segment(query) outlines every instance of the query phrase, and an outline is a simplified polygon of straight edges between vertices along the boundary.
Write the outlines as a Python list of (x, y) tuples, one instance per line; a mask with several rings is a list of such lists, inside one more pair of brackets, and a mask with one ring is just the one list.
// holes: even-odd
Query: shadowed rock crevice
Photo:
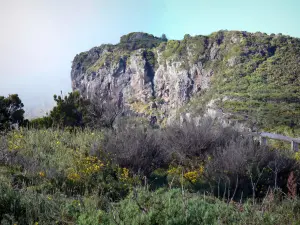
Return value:
[(145, 77), (146, 77), (145, 81), (146, 83), (150, 82), (151, 83), (152, 97), (155, 97), (154, 79), (155, 73), (154, 69), (156, 62), (157, 64), (154, 53), (151, 51), (144, 51), (143, 53), (143, 57), (145, 61)]

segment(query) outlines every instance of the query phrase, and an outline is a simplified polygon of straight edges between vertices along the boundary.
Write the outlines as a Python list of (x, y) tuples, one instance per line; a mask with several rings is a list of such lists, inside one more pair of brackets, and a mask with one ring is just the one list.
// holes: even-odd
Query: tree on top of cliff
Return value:
[(161, 43), (167, 41), (167, 39), (156, 37), (147, 33), (139, 32), (133, 32), (126, 35), (123, 35), (120, 39), (120, 46), (128, 50), (134, 50), (142, 48), (152, 48), (156, 47)]
[(161, 39), (164, 41), (168, 41), (168, 40), (165, 34), (162, 34)]

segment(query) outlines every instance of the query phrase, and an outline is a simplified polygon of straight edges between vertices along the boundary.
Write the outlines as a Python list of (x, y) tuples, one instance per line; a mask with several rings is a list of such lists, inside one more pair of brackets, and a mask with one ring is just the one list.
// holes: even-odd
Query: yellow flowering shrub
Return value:
[(8, 146), (9, 150), (16, 150), (23, 149), (24, 147), (25, 141), (24, 136), (21, 131), (14, 131), (8, 134)]
[(81, 160), (77, 161), (77, 164), (79, 168), (80, 173), (84, 174), (85, 175), (90, 175), (94, 173), (99, 172), (100, 170), (104, 165), (104, 163), (100, 161), (97, 157), (92, 156), (89, 156), (85, 157)]
[(190, 171), (186, 173), (185, 172), (184, 176), (188, 181), (189, 179), (192, 183), (196, 183), (198, 176), (198, 175), (197, 171)]
[(204, 171), (204, 167), (205, 166), (201, 165), (198, 170), (189, 171), (184, 174), (184, 176), (185, 178), (193, 183), (196, 183), (199, 178), (203, 175)]
[(294, 157), (297, 161), (300, 161), (300, 152), (295, 152)]
[(170, 167), (170, 168), (167, 172), (168, 174), (173, 175), (180, 175), (182, 173), (182, 169), (184, 169), (180, 166), (178, 167)]
[(75, 169), (71, 169), (68, 173), (67, 178), (72, 181), (75, 182), (80, 180), (81, 178), (81, 177), (78, 173), (73, 170)]
[(183, 179), (184, 177), (187, 181), (188, 180), (193, 183), (196, 183), (201, 176), (203, 175), (204, 171), (204, 166), (202, 165), (200, 165), (199, 169), (195, 170), (190, 170), (192, 171), (187, 170), (180, 166), (176, 167), (171, 167), (167, 172), (168, 174), (173, 176), (174, 178), (175, 176), (179, 177), (180, 183), (184, 182), (182, 179), (181, 175), (183, 174)]
[(134, 174), (131, 174), (129, 169), (124, 167), (123, 168), (118, 166), (113, 170), (117, 173), (116, 174), (118, 179), (121, 183), (118, 184), (121, 185), (125, 185), (122, 187), (131, 188), (135, 186), (140, 185), (141, 180), (139, 176)]
[(122, 181), (127, 181), (129, 178), (129, 169), (125, 168), (119, 168), (120, 174), (119, 179)]
[(42, 171), (40, 172), (39, 173), (40, 178), (41, 177), (45, 177), (45, 173)]
[(204, 166), (202, 164), (199, 168), (199, 171), (200, 175), (203, 175), (204, 171)]
[(104, 163), (96, 157), (92, 156), (90, 156), (82, 157), (78, 156), (78, 159), (75, 160), (75, 168), (70, 168), (68, 171), (67, 175), (68, 179), (74, 181), (78, 181), (87, 177), (88, 177), (93, 174), (98, 172), (104, 167)]

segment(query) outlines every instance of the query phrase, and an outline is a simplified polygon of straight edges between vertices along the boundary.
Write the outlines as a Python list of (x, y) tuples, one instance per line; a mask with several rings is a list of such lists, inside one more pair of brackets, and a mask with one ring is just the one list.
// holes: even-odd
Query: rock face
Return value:
[[(170, 40), (169, 41), (144, 33), (132, 33), (122, 36), (118, 45), (103, 45), (91, 49), (76, 56), (73, 61), (71, 74), (73, 90), (78, 90), (85, 98), (92, 98), (96, 92), (108, 91), (113, 97), (132, 110), (147, 116), (157, 116), (158, 122), (163, 122), (167, 118), (173, 117), (180, 108), (190, 109), (209, 106), (206, 112), (223, 109), (229, 115), (236, 115), (234, 110), (227, 106), (235, 102), (248, 101), (250, 95), (259, 102), (259, 97), (255, 98), (252, 85), (269, 84), (276, 84), (275, 80), (269, 76), (273, 71), (266, 72), (269, 68), (273, 68), (277, 62), (293, 61), (294, 65), (293, 70), (294, 77), (299, 81), (300, 65), (299, 49), (300, 43), (299, 39), (289, 37), (281, 35), (269, 35), (261, 33), (251, 33), (236, 31), (220, 31), (207, 36), (194, 36), (186, 35), (182, 41)], [(187, 107), (190, 99), (203, 98), (195, 107)], [(295, 48), (297, 52), (290, 51), (290, 55), (282, 55), (285, 48)], [(220, 99), (212, 106), (207, 103), (214, 99)], [(195, 110), (188, 115), (198, 112)], [(263, 88), (255, 91), (260, 92)], [(244, 114), (238, 112), (239, 116)]]
[[(122, 97), (124, 104), (129, 106), (133, 103), (139, 102), (143, 104), (148, 103), (154, 99), (158, 100), (162, 109), (167, 113), (181, 106), (188, 101), (196, 93), (209, 87), (213, 70), (204, 68), (203, 63), (195, 58), (193, 46), (187, 46), (186, 53), (188, 56), (183, 62), (181, 56), (177, 55), (176, 50), (180, 45), (180, 41), (171, 41), (167, 42), (163, 40), (144, 33), (133, 33), (122, 37), (119, 45), (103, 45), (99, 47), (92, 48), (90, 51), (82, 53), (76, 56), (73, 62), (71, 74), (73, 90), (78, 90), (85, 98), (91, 98), (96, 92), (105, 90), (109, 91), (114, 98), (118, 98)], [(204, 45), (204, 41), (208, 41), (206, 50), (201, 57), (213, 60), (219, 57), (218, 52), (218, 44), (214, 42), (209, 42), (209, 38), (201, 36)]]

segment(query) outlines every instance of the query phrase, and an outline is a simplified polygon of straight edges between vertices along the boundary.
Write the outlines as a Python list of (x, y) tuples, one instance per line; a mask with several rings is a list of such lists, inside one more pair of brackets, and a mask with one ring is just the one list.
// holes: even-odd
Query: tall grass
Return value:
[[(114, 131), (80, 130), (64, 131), (56, 129), (35, 129), (12, 131), (0, 137), (0, 224), (205, 224), (300, 224), (300, 203), (296, 194), (298, 190), (298, 163), (291, 155), (261, 147), (257, 142), (241, 136), (235, 132), (207, 122), (198, 127), (191, 125), (167, 128), (163, 130), (156, 130), (141, 128), (124, 127)], [(288, 195), (289, 187), (293, 187), (293, 194)], [(289, 174), (293, 174), (292, 178), (287, 188)]]

